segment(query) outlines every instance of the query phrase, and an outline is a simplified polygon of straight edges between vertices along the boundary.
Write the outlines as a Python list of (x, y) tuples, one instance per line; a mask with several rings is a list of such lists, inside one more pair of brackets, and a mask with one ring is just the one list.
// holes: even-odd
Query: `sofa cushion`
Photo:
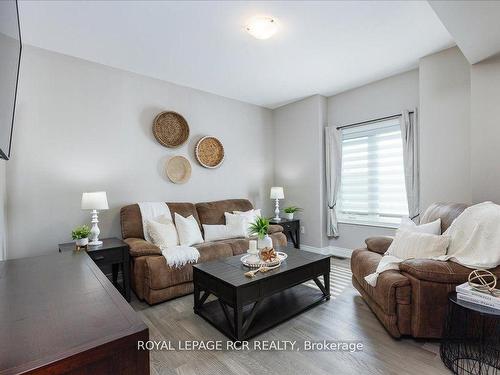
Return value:
[(396, 314), (397, 304), (404, 304), (406, 305), (411, 303), (411, 289), (409, 280), (398, 271), (392, 270), (381, 273), (378, 278), (376, 287), (369, 286), (363, 278), (369, 274), (374, 273), (383, 255), (364, 249), (358, 249), (353, 251), (351, 258), (351, 267), (353, 276), (366, 293), (371, 297), (386, 314)]
[(131, 238), (144, 239), (143, 227), (142, 222), (142, 218), (138, 204), (131, 204), (133, 205), (128, 205), (121, 208), (120, 213), (121, 228), (122, 238), (126, 239)]
[[(472, 269), (463, 266), (453, 261), (439, 261), (427, 259), (412, 259), (404, 261), (400, 265), (401, 272), (407, 273), (420, 280), (424, 280), (441, 283), (449, 283), (458, 284), (466, 282)], [(500, 266), (493, 269), (489, 269), (500, 278)]]
[(186, 218), (192, 215), (196, 220), (201, 230), (202, 229), (196, 208), (193, 203), (185, 202), (167, 202), (168, 206), (175, 224), (175, 213), (180, 215), (185, 218)]
[[(120, 211), (120, 215), (122, 238), (135, 238), (144, 239), (142, 220), (140, 209), (138, 204), (133, 204), (122, 207)], [(187, 217), (193, 215), (201, 229), (200, 223), (195, 205), (191, 203), (182, 203), (176, 202), (172, 203), (166, 202), (169, 208), (174, 222), (175, 223), (174, 215), (177, 213), (184, 217)]]
[(212, 242), (207, 242), (194, 246), (200, 251), (200, 257), (197, 263), (202, 263), (218, 259), (232, 256), (233, 254), (231, 245), (222, 241), (216, 241)]
[(368, 250), (381, 254), (384, 254), (388, 249), (393, 240), (393, 237), (385, 236), (378, 236), (374, 237), (370, 237), (365, 240), (365, 244), (366, 244)]
[(227, 244), (231, 246), (232, 250), (232, 255), (239, 255), (244, 253), (248, 250), (249, 246), (249, 239), (245, 238), (237, 238), (233, 239), (228, 239), (220, 241), (217, 241)]
[(280, 225), (276, 225), (270, 224), (268, 230), (268, 234), (272, 234), (276, 233), (283, 232), (283, 227)]
[[(160, 289), (183, 283), (192, 281), (192, 276), (193, 272), (191, 263), (179, 268), (173, 268), (167, 265), (165, 257), (161, 256), (151, 256), (146, 259), (146, 285), (153, 289)], [(209, 242), (200, 244), (195, 246), (200, 253), (200, 257), (197, 263), (202, 263), (218, 259), (233, 256), (232, 247), (228, 244), (221, 241)]]
[(195, 205), (201, 224), (215, 225), (218, 224), (225, 224), (225, 219), (224, 212), (243, 211), (247, 211), (253, 208), (251, 202), (245, 199), (231, 199), (229, 200), (223, 200), (219, 201), (198, 203)]
[(439, 218), (441, 219), (441, 233), (444, 233), (451, 224), (455, 218), (459, 216), (469, 205), (457, 203), (452, 204), (448, 203), (434, 203), (428, 207), (422, 216), (420, 222), (425, 223), (433, 222)]
[(129, 246), (129, 254), (133, 257), (145, 256), (150, 255), (161, 255), (161, 251), (159, 247), (141, 238), (125, 238), (124, 240)]

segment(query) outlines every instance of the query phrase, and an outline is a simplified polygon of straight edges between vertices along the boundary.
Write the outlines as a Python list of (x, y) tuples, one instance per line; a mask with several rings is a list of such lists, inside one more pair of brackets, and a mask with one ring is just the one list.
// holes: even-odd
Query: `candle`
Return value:
[(257, 251), (257, 241), (255, 240), (250, 240), (249, 243), (249, 252), (253, 252), (256, 253)]

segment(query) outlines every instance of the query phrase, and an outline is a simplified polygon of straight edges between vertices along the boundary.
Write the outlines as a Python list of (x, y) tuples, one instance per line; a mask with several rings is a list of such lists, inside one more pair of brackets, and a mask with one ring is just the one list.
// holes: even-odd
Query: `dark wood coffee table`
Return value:
[[(330, 298), (330, 260), (328, 256), (288, 247), (280, 250), (286, 252), (289, 256), (278, 269), (258, 274), (253, 278), (249, 278), (244, 275), (249, 269), (241, 264), (240, 259), (242, 255), (235, 256), (193, 266), (194, 298), (194, 312), (202, 317), (232, 340), (247, 340), (305, 311)], [(301, 284), (313, 279), (319, 290)], [(216, 300), (205, 302), (211, 294), (215, 296)], [(323, 276), (323, 284), (318, 278)]]

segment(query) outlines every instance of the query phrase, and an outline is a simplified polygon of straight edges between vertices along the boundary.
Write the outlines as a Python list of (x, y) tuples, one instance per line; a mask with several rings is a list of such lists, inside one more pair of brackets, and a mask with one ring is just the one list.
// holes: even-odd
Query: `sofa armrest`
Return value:
[(147, 241), (143, 239), (137, 238), (128, 238), (123, 240), (128, 244), (130, 248), (129, 250), (130, 256), (134, 257), (152, 255), (162, 255), (160, 248)]
[(370, 237), (365, 240), (365, 244), (366, 244), (368, 250), (381, 254), (384, 254), (388, 249), (393, 240), (393, 238), (388, 236), (379, 236), (375, 237)]
[(279, 225), (270, 224), (268, 228), (268, 234), (272, 234), (276, 233), (283, 232), (283, 227)]
[[(400, 264), (400, 271), (410, 275), (417, 279), (440, 283), (459, 284), (466, 282), (468, 280), (468, 276), (473, 269), (465, 267), (453, 261), (441, 261), (426, 259), (411, 259), (405, 261)], [(489, 270), (498, 276), (500, 276), (500, 267), (498, 267)]]

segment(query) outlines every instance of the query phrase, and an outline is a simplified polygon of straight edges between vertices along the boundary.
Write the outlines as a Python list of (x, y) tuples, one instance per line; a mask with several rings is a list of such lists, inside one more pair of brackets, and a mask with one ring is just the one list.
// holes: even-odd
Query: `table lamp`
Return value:
[(272, 219), (275, 221), (281, 221), (281, 219), (279, 216), (280, 212), (279, 205), (279, 199), (284, 199), (284, 194), (283, 187), (272, 187), (271, 190), (270, 195), (270, 199), (275, 199), (275, 217)]
[(100, 245), (103, 243), (98, 239), (100, 232), (98, 225), (98, 210), (106, 210), (109, 208), (107, 198), (106, 192), (85, 192), (82, 194), (81, 207), (82, 210), (92, 210), (91, 214), (92, 216), (91, 222), (92, 224), (91, 232), (88, 245), (93, 246)]

